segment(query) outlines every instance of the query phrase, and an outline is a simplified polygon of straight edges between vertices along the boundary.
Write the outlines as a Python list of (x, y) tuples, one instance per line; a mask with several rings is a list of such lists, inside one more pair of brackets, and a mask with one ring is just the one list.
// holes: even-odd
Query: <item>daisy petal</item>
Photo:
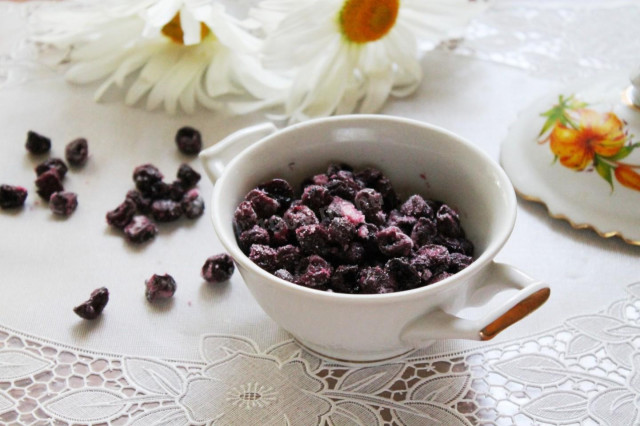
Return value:
[(342, 45), (334, 57), (329, 57), (325, 64), (321, 68), (323, 77), (313, 89), (308, 94), (304, 102), (296, 110), (297, 116), (301, 118), (302, 116), (320, 117), (327, 116), (333, 113), (336, 107), (342, 98), (351, 75), (351, 68), (348, 64), (348, 56), (343, 52), (348, 48)]
[(162, 27), (170, 21), (176, 14), (179, 11), (182, 0), (160, 0), (148, 9), (146, 15), (146, 26), (143, 34), (148, 37), (152, 35), (154, 30)]
[(190, 115), (195, 113), (196, 107), (196, 86), (198, 83), (198, 79), (194, 78), (183, 90), (179, 98), (179, 102), (180, 106), (186, 113)]
[(229, 77), (230, 73), (230, 56), (229, 51), (222, 46), (218, 46), (214, 55), (206, 71), (204, 85), (205, 91), (208, 96), (215, 97), (234, 92), (235, 90)]
[(365, 98), (364, 98), (360, 107), (360, 112), (365, 113), (375, 113), (379, 111), (389, 96), (393, 82), (393, 75), (389, 72), (384, 73), (380, 73), (376, 75), (369, 75), (368, 88)]
[(222, 110), (225, 108), (223, 103), (215, 100), (206, 94), (204, 90), (202, 89), (201, 85), (196, 85), (195, 90), (196, 88), (196, 98), (199, 103), (208, 109), (217, 111)]
[(256, 58), (244, 55), (238, 55), (233, 60), (233, 67), (235, 71), (234, 79), (254, 97), (262, 99), (268, 99), (279, 95), (290, 86), (290, 80), (282, 76), (263, 69), (260, 63)]
[(185, 10), (183, 9), (180, 13), (180, 25), (183, 31), (183, 41), (186, 46), (194, 45), (199, 43), (201, 39), (201, 23), (195, 19), (189, 10)]
[(125, 59), (122, 62), (113, 75), (114, 81), (118, 86), (122, 87), (127, 76), (144, 66), (144, 65), (157, 50), (150, 46), (145, 46), (146, 48), (142, 49), (138, 49)]
[(99, 60), (83, 63), (78, 63), (71, 66), (66, 72), (65, 77), (68, 81), (79, 84), (83, 84), (93, 82), (105, 78), (116, 69), (123, 55), (120, 51), (118, 53), (107, 56)]
[(261, 46), (261, 42), (255, 37), (233, 24), (231, 19), (222, 9), (214, 8), (212, 12), (207, 18), (203, 20), (209, 28), (213, 29), (215, 35), (223, 45), (234, 51), (249, 53), (258, 51)]
[(147, 94), (152, 87), (161, 79), (164, 74), (166, 69), (179, 58), (179, 52), (171, 47), (166, 49), (150, 58), (146, 65), (142, 69), (140, 73), (126, 94), (125, 101), (126, 105), (133, 105), (139, 101), (143, 96)]

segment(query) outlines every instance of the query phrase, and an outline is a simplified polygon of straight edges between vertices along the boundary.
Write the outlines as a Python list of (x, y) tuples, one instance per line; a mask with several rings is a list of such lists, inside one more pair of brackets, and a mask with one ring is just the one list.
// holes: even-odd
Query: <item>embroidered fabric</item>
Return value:
[(92, 352), (70, 347), (0, 327), (0, 422), (26, 425), (107, 423), (116, 425), (261, 424), (321, 425), (416, 425), (440, 423), (450, 425), (639, 424), (640, 414), (640, 286), (640, 282), (627, 286), (629, 297), (615, 302), (602, 312), (571, 317), (562, 326), (523, 339), (466, 351), (435, 354), (423, 349), (389, 363), (351, 367), (318, 358), (307, 352), (293, 340), (286, 340), (264, 349), (244, 336), (204, 335), (201, 339), (201, 362), (193, 362), (144, 358)]
[(604, 71), (631, 70), (638, 66), (637, 44), (625, 42), (625, 40), (640, 40), (640, 28), (637, 24), (640, 18), (640, 4), (635, 1), (603, 1), (539, 0), (535, 1), (515, 0), (498, 0), (469, 26), (464, 40), (452, 41), (447, 47), (459, 54), (521, 68), (536, 76), (567, 81), (580, 77), (588, 77)]
[[(559, 326), (546, 332), (507, 342), (464, 351), (434, 353), (431, 349), (416, 351), (399, 360), (377, 365), (356, 367), (337, 364), (315, 357), (289, 338), (267, 347), (241, 335), (211, 334), (202, 336), (199, 362), (88, 351), (30, 335), (0, 325), (0, 423), (25, 425), (110, 424), (119, 425), (264, 424), (267, 418), (276, 425), (418, 425), (440, 423), (450, 425), (636, 424), (640, 423), (640, 282), (628, 286), (628, 297), (614, 302), (606, 310), (572, 317)], [(518, 67), (536, 75), (554, 78), (569, 78), (605, 70), (636, 67), (634, 46), (601, 44), (600, 32), (624, 32), (623, 40), (638, 40), (640, 6), (633, 1), (581, 2), (581, 9), (568, 2), (546, 1), (530, 2), (511, 0), (499, 2), (471, 26), (467, 39), (456, 44), (454, 53)], [(0, 56), (0, 88), (39, 78), (52, 71), (35, 60), (37, 49), (18, 36), (14, 45), (0, 49), (10, 54)], [(0, 15), (17, 17), (3, 20), (14, 26), (18, 34), (25, 29), (21, 24), (32, 8), (44, 6), (39, 2), (20, 4), (0, 2)], [(569, 42), (560, 36), (568, 31), (584, 35)]]
[(53, 75), (53, 69), (41, 62), (38, 47), (28, 40), (26, 21), (34, 9), (45, 6), (46, 2), (32, 2), (24, 3), (0, 2), (0, 15), (3, 19), (3, 24), (9, 26), (5, 30), (7, 34), (13, 34), (10, 38), (0, 39), (0, 89), (17, 85), (36, 79)]
[[(495, 0), (487, 10), (470, 24), (463, 39), (452, 40), (440, 47), (456, 54), (473, 57), (523, 69), (536, 76), (567, 81), (575, 78), (591, 76), (600, 72), (619, 70), (631, 70), (638, 66), (637, 45), (623, 41), (640, 39), (640, 27), (636, 24), (640, 19), (640, 4), (633, 0), (617, 0), (613, 1), (589, 0), (577, 2), (570, 0)], [(19, 41), (13, 46), (9, 55), (0, 55), (0, 86), (25, 80), (34, 75), (52, 71), (37, 60), (37, 48), (28, 42), (26, 37), (15, 37)], [(49, 2), (36, 2), (25, 4), (6, 2), (0, 3), (0, 10), (4, 17), (12, 13), (17, 19), (12, 22), (23, 22), (36, 7), (54, 7)], [(224, 1), (228, 8), (240, 16), (246, 13), (254, 0)], [(26, 34), (25, 26), (16, 26), (16, 31)], [(611, 40), (621, 40), (612, 44)]]

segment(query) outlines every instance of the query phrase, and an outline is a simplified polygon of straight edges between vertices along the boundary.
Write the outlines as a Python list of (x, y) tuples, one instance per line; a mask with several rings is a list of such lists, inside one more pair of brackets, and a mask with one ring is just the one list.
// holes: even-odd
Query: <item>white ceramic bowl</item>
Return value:
[[(205, 169), (215, 184), (211, 207), (214, 228), (221, 242), (235, 261), (246, 284), (259, 304), (270, 317), (308, 348), (322, 355), (346, 361), (371, 361), (387, 359), (442, 338), (489, 339), (540, 306), (549, 296), (549, 286), (532, 279), (510, 266), (494, 262), (493, 258), (505, 243), (513, 228), (516, 214), (516, 198), (509, 180), (500, 167), (478, 148), (446, 130), (416, 121), (379, 115), (358, 115), (316, 119), (279, 130), (269, 123), (242, 130), (200, 153)], [(467, 236), (475, 245), (475, 260), (468, 268), (438, 283), (408, 291), (379, 295), (354, 295), (322, 292), (296, 285), (280, 279), (259, 268), (240, 250), (234, 234), (232, 222), (234, 210), (247, 192), (262, 182), (276, 177), (286, 179), (297, 189), (303, 178), (325, 171), (329, 162), (347, 162), (356, 168), (376, 166), (388, 176), (402, 198), (417, 192), (425, 197), (444, 201), (457, 209)], [(452, 314), (463, 308), (485, 302), (491, 295), (516, 288), (500, 306), (488, 308), (481, 318), (463, 319)], [(478, 301), (478, 295), (484, 295), (484, 301)]]

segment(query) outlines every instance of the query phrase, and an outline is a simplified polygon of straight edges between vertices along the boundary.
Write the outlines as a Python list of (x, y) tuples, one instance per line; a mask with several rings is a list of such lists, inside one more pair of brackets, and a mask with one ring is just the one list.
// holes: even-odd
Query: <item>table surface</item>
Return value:
[[(199, 162), (176, 151), (173, 139), (176, 129), (187, 124), (200, 129), (207, 146), (244, 127), (264, 121), (264, 115), (229, 116), (203, 111), (190, 116), (123, 106), (117, 93), (100, 103), (93, 102), (94, 86), (71, 86), (58, 73), (39, 64), (25, 38), (27, 13), (43, 3), (0, 3), (0, 182), (20, 184), (31, 190), (24, 209), (0, 213), (0, 422), (10, 424), (112, 423), (117, 424), (206, 424), (228, 409), (238, 410), (226, 424), (315, 424), (320, 419), (327, 424), (428, 424), (436, 419), (447, 424), (637, 424), (640, 410), (640, 292), (638, 260), (640, 248), (549, 217), (544, 206), (520, 199), (514, 233), (496, 258), (550, 284), (552, 296), (541, 309), (505, 331), (490, 343), (444, 340), (393, 362), (371, 366), (344, 366), (306, 353), (257, 306), (237, 273), (227, 284), (207, 285), (198, 274), (206, 257), (223, 251), (207, 216), (212, 186), (205, 178), (198, 184), (208, 209), (201, 219), (162, 226), (156, 240), (142, 247), (132, 247), (105, 224), (104, 214), (119, 204), (132, 185), (131, 170), (141, 163), (154, 163), (169, 177), (183, 161), (202, 172)], [(428, 52), (421, 61), (425, 78), (417, 92), (409, 98), (389, 101), (380, 113), (430, 122), (463, 136), (498, 161), (501, 144), (518, 113), (538, 97), (578, 77), (599, 75), (633, 66), (636, 61), (640, 4), (636, 1), (600, 2), (530, 2), (512, 0), (497, 2), (471, 24), (466, 40)], [(52, 156), (62, 156), (66, 142), (80, 136), (89, 139), (91, 154), (87, 166), (69, 171), (64, 185), (79, 196), (78, 210), (68, 219), (55, 219), (35, 194), (33, 168), (40, 162), (26, 154), (23, 140), (30, 129), (52, 137)], [(112, 299), (98, 321), (82, 321), (70, 310), (99, 286), (109, 287)], [(179, 289), (168, 303), (148, 304), (144, 297), (144, 281), (154, 273), (174, 275)], [(261, 405), (232, 401), (235, 390), (271, 384), (273, 396)], [(577, 31), (589, 20), (599, 29)]]

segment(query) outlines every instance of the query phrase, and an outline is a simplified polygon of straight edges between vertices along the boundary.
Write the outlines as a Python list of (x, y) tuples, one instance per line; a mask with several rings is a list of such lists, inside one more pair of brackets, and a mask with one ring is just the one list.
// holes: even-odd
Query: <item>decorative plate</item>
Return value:
[(640, 246), (640, 109), (630, 101), (631, 85), (628, 73), (611, 75), (594, 80), (582, 81), (546, 95), (521, 112), (509, 131), (501, 151), (501, 163), (517, 191), (525, 199), (545, 204), (552, 217), (566, 220), (575, 228), (590, 228), (603, 237), (618, 236), (628, 243)]

